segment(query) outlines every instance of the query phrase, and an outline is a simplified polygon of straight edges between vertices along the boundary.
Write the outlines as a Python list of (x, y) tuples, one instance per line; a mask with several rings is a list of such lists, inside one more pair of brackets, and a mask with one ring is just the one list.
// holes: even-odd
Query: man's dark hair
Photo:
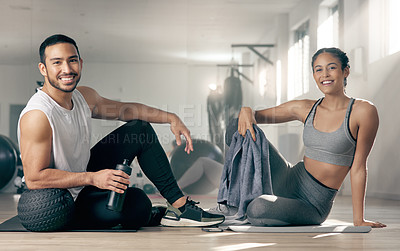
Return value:
[(80, 53), (75, 41), (71, 38), (67, 36), (60, 34), (55, 34), (57, 35), (53, 35), (44, 40), (39, 49), (40, 62), (44, 64), (45, 64), (45, 49), (49, 46), (54, 45), (60, 43), (69, 43), (75, 46), (76, 49), (79, 57), (80, 59)]

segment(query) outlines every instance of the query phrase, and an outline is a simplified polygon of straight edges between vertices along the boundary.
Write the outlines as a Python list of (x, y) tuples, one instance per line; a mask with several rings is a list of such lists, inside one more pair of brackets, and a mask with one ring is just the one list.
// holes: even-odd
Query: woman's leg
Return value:
[(274, 146), (269, 141), (269, 158), (271, 178), (272, 184), (273, 194), (277, 196), (292, 197), (295, 192), (293, 188), (294, 183), (292, 179), (290, 178), (292, 171), (291, 165)]
[(286, 184), (287, 188), (280, 191), (282, 195), (263, 195), (253, 200), (249, 205), (247, 209), (247, 215), (250, 222), (256, 225), (297, 225), (320, 224), (327, 218), (332, 207), (337, 190), (326, 187), (306, 172), (303, 161), (299, 163), (288, 170), (286, 177)]
[(250, 223), (254, 225), (282, 226), (287, 225), (300, 225), (319, 224), (324, 221), (318, 212), (317, 209), (310, 204), (299, 199), (295, 199), (280, 197), (273, 195), (262, 195), (251, 202), (247, 209), (247, 217)]
[(96, 144), (91, 150), (91, 157), (88, 164), (87, 171), (96, 171), (107, 168), (114, 169), (117, 164), (122, 163), (123, 159), (128, 159), (130, 164), (136, 156), (137, 157), (142, 170), (149, 179), (157, 188), (163, 196), (171, 204), (184, 195), (178, 186), (173, 174), (167, 157), (152, 126), (147, 122), (137, 120), (129, 122), (118, 128), (112, 132)]

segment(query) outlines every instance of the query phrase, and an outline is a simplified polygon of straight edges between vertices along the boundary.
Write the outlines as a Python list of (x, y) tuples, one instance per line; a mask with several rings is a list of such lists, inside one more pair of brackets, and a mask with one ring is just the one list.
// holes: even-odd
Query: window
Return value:
[(276, 106), (280, 105), (282, 102), (281, 98), (282, 92), (282, 80), (281, 76), (282, 72), (282, 65), (281, 60), (277, 60), (276, 65), (276, 95), (277, 99), (276, 102)]
[(400, 51), (400, 32), (399, 34), (400, 17), (399, 13), (400, 7), (400, 1), (396, 0), (389, 0), (387, 2), (389, 15), (387, 16), (389, 17), (388, 24), (389, 28), (388, 31), (388, 53), (389, 55), (397, 52)]
[(400, 8), (400, 1), (396, 0), (369, 0), (369, 25), (370, 29), (369, 36), (369, 59), (370, 63), (378, 60), (384, 57), (395, 53), (400, 51), (400, 33), (398, 32), (398, 28), (400, 24), (400, 15), (397, 13)]
[(326, 0), (320, 4), (319, 11), (318, 20), (317, 43), (318, 49), (326, 47), (339, 47), (339, 12), (338, 1)]
[(289, 65), (288, 88), (288, 100), (290, 100), (309, 92), (309, 81), (311, 68), (310, 66), (310, 51), (309, 20), (298, 27), (293, 33), (294, 41), (293, 45), (289, 48)]

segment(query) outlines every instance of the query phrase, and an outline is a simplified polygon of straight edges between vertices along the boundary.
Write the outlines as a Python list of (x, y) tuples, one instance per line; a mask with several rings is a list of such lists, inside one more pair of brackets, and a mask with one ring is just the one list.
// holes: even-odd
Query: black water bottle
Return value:
[[(114, 191), (110, 191), (107, 205), (107, 209), (119, 212), (121, 212), (123, 207), (125, 197), (126, 193), (126, 189), (123, 194), (118, 193)], [(124, 159), (123, 164), (117, 164), (115, 169), (124, 171), (126, 174), (131, 175), (132, 169), (128, 164), (128, 160), (126, 159)]]

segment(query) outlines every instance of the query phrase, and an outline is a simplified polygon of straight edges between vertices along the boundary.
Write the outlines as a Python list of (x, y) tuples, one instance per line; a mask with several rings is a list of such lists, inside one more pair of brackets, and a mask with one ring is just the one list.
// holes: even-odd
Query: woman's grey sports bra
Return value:
[(303, 135), (303, 140), (305, 148), (305, 156), (311, 159), (331, 164), (343, 166), (351, 166), (354, 158), (356, 145), (356, 141), (350, 133), (349, 124), (349, 119), (353, 104), (355, 100), (352, 97), (348, 105), (345, 118), (340, 128), (333, 132), (322, 132), (314, 128), (314, 119), (317, 106), (322, 102), (323, 98), (320, 98), (313, 106), (305, 121)]

